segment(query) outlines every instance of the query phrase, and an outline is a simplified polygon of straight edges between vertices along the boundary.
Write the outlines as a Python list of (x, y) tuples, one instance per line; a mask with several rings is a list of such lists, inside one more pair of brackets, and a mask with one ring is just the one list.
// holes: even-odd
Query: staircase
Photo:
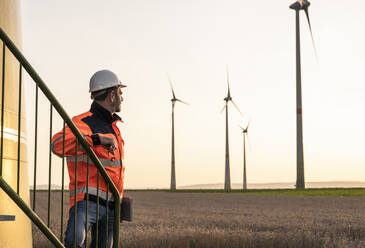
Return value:
[[(119, 247), (119, 230), (120, 208), (120, 199), (118, 191), (99, 160), (56, 98), (48, 88), (41, 78), (0, 26), (0, 38), (2, 42), (2, 59), (0, 56), (2, 75), (1, 82), (1, 106), (0, 167), (0, 187), (42, 233), (55, 247), (65, 247), (62, 243), (65, 224), (63, 220), (63, 215), (64, 209), (68, 210), (68, 205), (64, 205), (64, 192), (66, 191), (64, 186), (65, 168), (65, 162), (63, 157), (59, 174), (62, 178), (61, 197), (61, 201), (53, 204), (59, 204), (61, 208), (61, 214), (59, 223), (51, 225), (51, 220), (52, 211), (51, 206), (52, 183), (51, 179), (52, 163), (51, 141), (52, 135), (52, 124), (56, 114), (63, 120), (63, 129), (66, 125), (70, 128), (77, 139), (76, 145), (76, 149), (78, 142), (86, 152), (91, 165), (96, 167), (101, 176), (111, 191), (114, 198), (114, 219), (113, 248)], [(35, 85), (34, 138), (34, 167), (32, 199), (32, 207), (25, 201), (20, 191), (20, 183), (28, 180), (28, 178), (22, 178), (21, 166), (22, 160), (21, 161), (22, 154), (27, 152), (21, 144), (21, 126), (25, 125), (22, 121), (21, 115), (22, 109), (22, 83), (23, 73), (27, 73), (32, 79)], [(17, 99), (18, 106), (17, 123), (18, 130), (16, 134), (17, 138), (17, 147), (16, 152), (17, 156), (16, 183), (8, 182), (3, 173), (7, 166), (4, 162), (7, 155), (6, 142), (6, 115), (4, 115), (5, 101), (9, 96), (6, 92), (6, 74), (6, 56), (11, 56), (15, 58), (19, 65), (19, 92), (18, 96), (11, 96), (12, 100)], [(48, 201), (47, 220), (43, 220), (36, 212), (37, 198), (37, 159), (44, 154), (37, 154), (38, 138), (40, 131), (49, 133), (49, 144), (48, 159)], [(50, 109), (49, 116), (49, 124), (50, 130), (38, 130), (39, 125), (38, 121), (48, 121), (46, 118), (39, 118), (39, 97), (42, 93), (49, 103)], [(16, 216), (7, 215), (7, 213), (0, 213), (0, 221), (14, 221)], [(60, 226), (60, 231), (51, 230), (51, 226)], [(47, 170), (42, 163), (42, 169)], [(77, 244), (74, 240), (74, 248)], [(77, 176), (77, 165), (75, 170)], [(75, 195), (77, 194), (75, 186)], [(74, 232), (77, 229), (75, 225)], [(76, 215), (78, 211), (74, 211)]]

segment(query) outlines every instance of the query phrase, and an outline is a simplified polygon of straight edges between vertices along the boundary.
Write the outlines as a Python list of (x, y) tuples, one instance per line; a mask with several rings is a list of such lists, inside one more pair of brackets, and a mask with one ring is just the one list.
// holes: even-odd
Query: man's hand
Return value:
[(102, 136), (101, 135), (99, 136), (101, 145), (107, 149), (110, 153), (114, 154), (114, 150), (118, 148), (117, 142), (115, 138), (113, 138)]

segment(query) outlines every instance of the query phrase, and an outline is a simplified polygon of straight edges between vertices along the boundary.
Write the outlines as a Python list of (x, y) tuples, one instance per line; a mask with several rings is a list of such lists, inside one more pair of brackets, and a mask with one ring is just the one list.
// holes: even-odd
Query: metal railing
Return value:
[[(0, 187), (17, 205), (52, 243), (56, 247), (65, 247), (60, 240), (63, 240), (64, 224), (63, 218), (64, 200), (64, 176), (65, 159), (62, 155), (62, 165), (61, 208), (60, 224), (61, 230), (59, 239), (50, 229), (51, 209), (51, 180), (52, 158), (51, 145), (52, 133), (53, 111), (54, 108), (63, 120), (63, 131), (67, 125), (70, 129), (76, 138), (76, 144), (75, 149), (77, 154), (79, 143), (86, 152), (87, 156), (86, 195), (88, 195), (89, 181), (89, 173), (90, 163), (97, 168), (97, 190), (96, 201), (97, 205), (96, 214), (96, 244), (98, 245), (99, 192), (99, 178), (100, 174), (106, 185), (107, 189), (106, 194), (106, 237), (108, 233), (108, 192), (111, 190), (114, 200), (113, 248), (119, 247), (119, 230), (120, 208), (120, 199), (119, 192), (103, 166), (83, 136), (67, 114), (61, 105), (37, 73), (11, 40), (4, 31), (0, 27), (0, 38), (2, 41), (2, 49), (3, 53), (2, 64), (2, 90), (1, 113), (1, 141), (0, 151), (1, 155), (0, 160)], [(4, 97), (6, 97), (5, 90), (6, 54), (9, 50), (19, 63), (19, 68), (18, 131), (17, 182), (16, 191), (7, 183), (3, 177), (4, 127)], [(35, 97), (34, 162), (32, 208), (20, 197), (19, 192), (20, 172), (20, 150), (21, 124), (21, 106), (23, 69), (26, 71), (36, 84)], [(38, 114), (39, 88), (48, 100), (50, 104), (49, 161), (48, 190), (48, 203), (47, 224), (36, 214), (37, 175), (37, 159), (38, 155), (37, 151), (38, 141)], [(77, 156), (75, 156), (75, 182), (74, 197), (75, 195), (74, 209), (77, 210), (77, 171), (78, 169)], [(76, 247), (76, 223), (77, 211), (73, 211), (75, 219), (73, 228), (74, 234), (74, 247)], [(88, 205), (89, 198), (85, 196), (86, 202), (86, 216), (88, 215)], [(64, 143), (65, 132), (63, 132), (63, 154), (65, 154), (65, 141)], [(107, 248), (108, 238), (106, 238), (105, 246)], [(88, 225), (86, 217), (86, 230)], [(87, 240), (87, 230), (86, 234), (85, 243)]]

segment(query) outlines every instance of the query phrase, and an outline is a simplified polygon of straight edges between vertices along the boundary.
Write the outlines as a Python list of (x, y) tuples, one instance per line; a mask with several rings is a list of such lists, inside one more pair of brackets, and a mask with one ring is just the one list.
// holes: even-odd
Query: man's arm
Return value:
[[(98, 145), (104, 146), (110, 153), (114, 154), (114, 150), (118, 148), (117, 142), (115, 138), (109, 137), (103, 135), (95, 134), (91, 134), (84, 129), (83, 135), (88, 144), (93, 148)], [(65, 145), (64, 152), (64, 156), (74, 156), (76, 151), (76, 138), (67, 125), (65, 129), (64, 141)], [(53, 136), (52, 141), (52, 149), (53, 153), (60, 157), (63, 157), (63, 131), (60, 131)], [(86, 153), (85, 152), (79, 143), (78, 150), (78, 155)]]
[[(63, 130), (62, 130), (54, 135), (52, 138), (52, 142), (51, 145), (53, 153), (60, 157), (66, 156), (74, 156), (76, 152), (76, 137), (72, 132), (68, 126), (67, 127), (66, 125), (64, 133)], [(82, 133), (86, 141), (91, 145), (92, 145), (93, 141), (90, 135), (89, 134), (88, 136), (86, 131), (84, 135), (82, 131)], [(83, 154), (85, 153), (80, 144), (79, 142), (77, 152), (78, 155)], [(63, 149), (63, 145), (64, 143), (64, 147)]]

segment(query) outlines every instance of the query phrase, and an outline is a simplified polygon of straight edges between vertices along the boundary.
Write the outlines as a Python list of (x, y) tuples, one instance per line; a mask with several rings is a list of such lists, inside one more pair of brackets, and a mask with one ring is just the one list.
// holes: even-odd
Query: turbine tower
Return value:
[(248, 130), (250, 121), (246, 127), (247, 128), (239, 127), (242, 129), (243, 137), (243, 190), (246, 190), (247, 188), (247, 180), (246, 163), (246, 136), (248, 141)]
[(176, 190), (176, 182), (175, 163), (175, 146), (174, 127), (174, 112), (175, 104), (177, 101), (182, 103), (187, 104), (187, 103), (181, 100), (176, 98), (173, 88), (172, 83), (172, 81), (168, 75), (173, 98), (171, 99), (172, 105), (172, 141), (171, 146), (172, 144), (171, 153), (171, 173), (170, 190)]
[[(19, 83), (22, 77), (18, 62), (8, 49), (5, 49), (5, 45), (1, 40), (0, 57), (0, 79), (2, 86), (0, 86), (1, 95), (0, 112), (4, 112), (0, 116), (1, 122), (0, 127), (1, 131), (0, 146), (0, 177), (4, 180), (17, 192), (24, 202), (30, 206), (30, 197), (28, 177), (28, 173), (30, 166), (28, 162), (26, 121), (27, 115), (25, 111), (24, 97), (23, 93), (17, 98), (19, 93), (24, 91), (24, 79), (19, 89)], [(32, 223), (30, 219), (6, 193), (0, 187), (0, 247), (13, 247), (32, 248)], [(21, 18), (21, 0), (0, 0), (0, 28), (7, 34), (21, 51), (22, 45)], [(18, 180), (17, 175), (20, 175), (21, 180)], [(18, 103), (19, 98), (21, 99)]]
[(231, 190), (230, 172), (230, 168), (229, 149), (229, 141), (228, 122), (228, 103), (231, 102), (239, 112), (242, 115), (241, 111), (239, 109), (235, 103), (234, 103), (230, 94), (229, 76), (228, 69), (228, 65), (227, 68), (227, 80), (228, 90), (227, 97), (223, 98), (226, 103), (221, 111), (222, 113), (225, 108), (226, 112), (226, 130), (225, 135), (226, 133), (226, 140), (225, 138), (226, 143), (225, 150), (225, 177), (224, 190), (228, 191)]
[(314, 51), (316, 55), (316, 51), (309, 17), (308, 8), (311, 4), (306, 0), (299, 0), (291, 5), (290, 4), (290, 8), (295, 10), (296, 14), (296, 93), (297, 121), (296, 119), (297, 127), (297, 170), (296, 189), (305, 189), (304, 168), (303, 140), (302, 127), (302, 103), (301, 80), (301, 65), (300, 42), (300, 20), (299, 11), (304, 9), (308, 23), (311, 35)]

